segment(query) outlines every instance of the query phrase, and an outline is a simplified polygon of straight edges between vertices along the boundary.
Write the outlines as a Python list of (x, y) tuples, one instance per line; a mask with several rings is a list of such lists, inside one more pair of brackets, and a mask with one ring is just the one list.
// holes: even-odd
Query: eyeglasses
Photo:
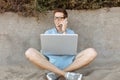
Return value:
[(61, 20), (65, 18), (66, 17), (54, 17), (55, 20)]

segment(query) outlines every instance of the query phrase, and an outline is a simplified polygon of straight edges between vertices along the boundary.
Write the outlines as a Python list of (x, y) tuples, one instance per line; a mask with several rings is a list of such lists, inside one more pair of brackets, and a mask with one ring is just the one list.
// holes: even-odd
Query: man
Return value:
[[(95, 50), (93, 48), (89, 48), (84, 50), (76, 55), (77, 56), (63, 55), (59, 56), (53, 55), (44, 55), (38, 51), (32, 48), (29, 48), (25, 53), (26, 56), (29, 60), (40, 68), (43, 69), (50, 71), (46, 76), (48, 80), (57, 80), (58, 76), (62, 76), (67, 80), (81, 80), (82, 76), (82, 74), (73, 72), (71, 71), (74, 71), (83, 67), (87, 65), (92, 61), (94, 60), (97, 54)], [(74, 34), (74, 31), (73, 31), (67, 27), (67, 21), (68, 15), (66, 11), (67, 10), (61, 9), (56, 9), (58, 10), (54, 10), (54, 19), (55, 27), (51, 29), (46, 31), (45, 34)]]

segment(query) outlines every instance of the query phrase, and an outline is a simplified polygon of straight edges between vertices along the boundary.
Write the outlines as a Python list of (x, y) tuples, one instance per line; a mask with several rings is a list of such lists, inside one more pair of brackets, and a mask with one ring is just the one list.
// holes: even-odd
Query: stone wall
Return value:
[[(80, 52), (80, 51), (90, 47), (95, 48), (98, 53), (98, 55), (94, 62), (89, 66), (92, 66), (107, 67), (115, 65), (120, 63), (120, 57), (119, 59), (120, 53), (120, 36), (119, 38), (120, 30), (120, 8), (116, 7), (117, 8), (111, 8), (109, 9), (105, 8), (97, 10), (78, 10), (80, 11), (74, 10), (68, 10), (69, 18), (68, 22), (69, 20), (68, 26), (72, 29), (78, 34), (79, 34), (78, 48), (78, 52)], [(53, 15), (52, 12), (47, 13), (47, 15), (40, 14), (40, 20), (38, 21), (33, 17), (23, 17), (16, 14), (15, 13), (7, 12), (8, 13), (0, 14), (0, 65), (28, 65), (30, 64), (25, 57), (24, 52), (30, 47), (37, 48), (35, 49), (40, 50), (40, 39), (39, 34), (43, 33), (44, 31), (53, 27), (54, 27), (53, 19)]]

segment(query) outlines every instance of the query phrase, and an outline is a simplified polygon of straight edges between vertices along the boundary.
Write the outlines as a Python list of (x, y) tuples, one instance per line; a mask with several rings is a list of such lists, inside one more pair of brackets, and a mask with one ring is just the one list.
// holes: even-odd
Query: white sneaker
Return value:
[(82, 74), (79, 73), (67, 72), (65, 75), (66, 80), (81, 80), (82, 78)]
[(56, 73), (50, 72), (49, 73), (48, 72), (46, 76), (48, 80), (56, 80), (57, 78), (58, 77), (54, 74)]

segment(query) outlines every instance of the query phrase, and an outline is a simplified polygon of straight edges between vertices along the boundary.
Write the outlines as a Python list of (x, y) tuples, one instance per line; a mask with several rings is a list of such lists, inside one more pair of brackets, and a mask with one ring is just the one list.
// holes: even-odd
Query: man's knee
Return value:
[(26, 50), (25, 55), (27, 57), (28, 57), (33, 53), (34, 49), (35, 48), (30, 48)]
[(87, 50), (90, 55), (90, 56), (95, 57), (97, 56), (97, 53), (94, 48), (88, 48)]

